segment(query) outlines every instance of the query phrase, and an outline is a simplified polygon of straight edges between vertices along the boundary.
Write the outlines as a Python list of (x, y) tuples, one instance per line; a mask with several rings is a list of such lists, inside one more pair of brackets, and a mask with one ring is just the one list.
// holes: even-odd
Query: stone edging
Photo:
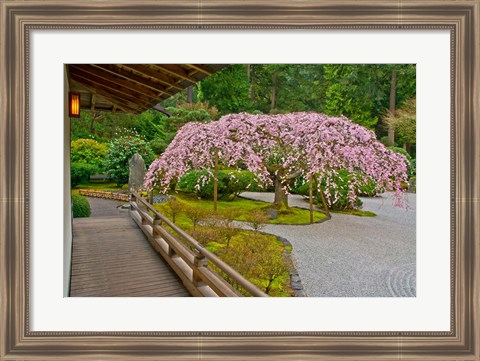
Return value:
[(110, 191), (103, 191), (91, 190), (79, 189), (79, 194), (83, 196), (98, 198), (115, 200), (129, 202), (130, 200), (130, 194), (116, 192)]

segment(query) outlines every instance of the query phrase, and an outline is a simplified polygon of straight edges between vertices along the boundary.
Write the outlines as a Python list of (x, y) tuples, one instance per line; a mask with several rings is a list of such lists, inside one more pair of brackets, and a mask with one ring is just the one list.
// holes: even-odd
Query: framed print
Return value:
[[(480, 4), (479, 0), (445, 1), (332, 1), (270, 2), (257, 0), (236, 2), (204, 1), (192, 4), (157, 0), (143, 1), (1, 1), (0, 183), (1, 205), (0, 242), (0, 360), (106, 359), (183, 360), (303, 359), (308, 360), (480, 360), (479, 299), (480, 270), (479, 231), (479, 116)], [(122, 84), (133, 84), (142, 94), (138, 102), (149, 105), (153, 84), (141, 89), (141, 84), (153, 81), (147, 73), (167, 64), (192, 82), (192, 76), (181, 71), (211, 64), (201, 69), (206, 76), (228, 64), (415, 64), (417, 90), (418, 184), (417, 242), (416, 246), (417, 288), (404, 299), (375, 297), (221, 298), (89, 298), (66, 297), (69, 281), (71, 234), (69, 172), (70, 119), (77, 115), (84, 95), (101, 69), (123, 74)], [(98, 106), (135, 111), (138, 101), (109, 87), (97, 88)], [(65, 86), (72, 79), (85, 87)], [(110, 106), (100, 99), (113, 95)], [(90, 108), (96, 102), (90, 93)]]

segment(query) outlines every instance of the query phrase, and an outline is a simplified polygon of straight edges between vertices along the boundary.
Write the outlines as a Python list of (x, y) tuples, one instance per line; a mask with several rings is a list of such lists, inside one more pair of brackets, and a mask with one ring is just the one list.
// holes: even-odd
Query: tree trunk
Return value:
[(217, 210), (217, 206), (218, 190), (218, 150), (216, 150), (215, 153), (215, 160), (214, 179), (213, 189), (214, 195), (213, 193), (214, 201), (214, 209), (215, 213)]
[(309, 185), (309, 201), (310, 219), (310, 224), (313, 224), (313, 176), (310, 176)]
[(276, 101), (277, 83), (277, 75), (278, 74), (274, 73), (272, 78), (272, 82), (271, 101), (271, 107), (270, 112), (274, 111), (274, 110), (276, 106)]
[(249, 86), (248, 94), (248, 98), (251, 102), (254, 99), (253, 86), (252, 71), (251, 64), (247, 64), (247, 74)]
[(286, 194), (278, 177), (275, 177), (274, 182), (275, 190), (274, 205), (280, 208), (288, 208), (288, 195)]
[(191, 86), (187, 87), (187, 102), (188, 104), (192, 104), (193, 102), (193, 88), (194, 87)]
[(90, 133), (91, 135), (95, 135), (96, 134), (95, 123), (96, 121), (101, 119), (103, 117), (100, 115), (98, 115), (94, 112), (92, 112), (92, 116), (90, 124)]
[[(396, 70), (392, 70), (391, 79), (390, 101), (389, 111), (393, 115), (391, 116), (395, 116), (396, 106), (396, 92), (397, 74)], [(388, 128), (388, 137), (389, 141), (392, 146), (394, 145), (395, 131), (393, 125), (389, 125)]]

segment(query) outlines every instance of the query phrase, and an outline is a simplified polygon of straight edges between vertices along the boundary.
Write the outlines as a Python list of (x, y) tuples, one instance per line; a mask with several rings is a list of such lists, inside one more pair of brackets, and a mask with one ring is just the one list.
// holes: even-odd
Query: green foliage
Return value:
[(389, 112), (386, 113), (383, 120), (388, 125), (392, 126), (395, 130), (395, 137), (398, 144), (403, 144), (406, 146), (416, 145), (416, 102), (415, 97), (404, 102), (400, 108), (396, 110), (395, 115), (394, 115)]
[(151, 139), (146, 138), (150, 141), (150, 145), (156, 154), (160, 154), (163, 153), (175, 136), (177, 132), (181, 127), (189, 122), (210, 122), (218, 117), (218, 110), (214, 107), (210, 107), (205, 103), (200, 103), (188, 104), (184, 103), (176, 106), (178, 107), (168, 107), (165, 109), (173, 115), (170, 117), (163, 115), (156, 127), (156, 135)]
[(189, 218), (192, 223), (193, 229), (195, 230), (198, 224), (203, 221), (207, 220), (212, 214), (213, 213), (209, 210), (204, 208), (192, 206), (193, 205), (186, 205), (184, 208), (185, 215)]
[[(253, 283), (260, 287), (264, 292), (273, 296), (282, 296), (289, 295), (288, 292), (289, 271), (292, 266), (290, 259), (283, 254), (284, 246), (273, 237), (269, 235), (246, 233), (244, 232), (238, 237), (233, 238), (229, 248), (220, 248), (218, 252), (222, 259)], [(237, 289), (241, 289), (237, 284)]]
[(96, 172), (100, 172), (102, 169), (104, 160), (106, 156), (107, 152), (107, 147), (104, 145), (92, 139), (86, 139), (82, 138), (71, 142), (71, 163), (84, 163), (96, 167)]
[[(356, 202), (356, 206), (359, 207), (362, 205), (362, 201), (357, 197), (362, 196), (372, 197), (377, 195), (381, 190), (378, 189), (375, 181), (370, 177), (361, 173), (352, 173), (346, 170), (339, 170), (337, 175), (333, 177), (333, 183), (329, 186), (330, 195), (326, 192), (327, 186), (325, 180), (322, 180), (321, 187), (323, 193), (327, 201), (331, 204), (330, 208), (334, 210), (343, 210), (351, 208), (349, 205), (348, 199), (350, 190), (349, 187), (352, 177), (361, 178), (360, 186), (354, 188), (354, 191), (357, 198)], [(296, 182), (296, 186), (292, 188), (292, 193), (309, 196), (309, 183), (300, 178)], [(315, 183), (313, 187), (315, 198), (315, 203), (322, 204), (321, 198), (317, 191), (317, 186)]]
[(218, 108), (220, 114), (238, 113), (250, 110), (251, 105), (249, 97), (249, 81), (247, 69), (247, 65), (238, 64), (234, 64), (211, 76), (205, 79), (197, 85), (198, 91), (198, 97), (200, 101), (204, 101)]
[(155, 155), (146, 141), (142, 137), (131, 135), (123, 135), (115, 139), (110, 142), (108, 152), (105, 161), (105, 168), (107, 176), (119, 185), (128, 183), (129, 171), (128, 162), (135, 153), (140, 154), (144, 159), (147, 169), (151, 162), (155, 159)]
[(378, 193), (382, 193), (377, 189), (377, 184), (371, 177), (364, 175), (360, 174), (360, 175), (363, 179), (363, 184), (360, 185), (356, 191), (356, 193), (360, 196), (369, 197), (373, 197), (377, 195)]
[[(256, 184), (254, 175), (250, 171), (219, 170), (218, 175), (218, 189), (219, 199), (228, 200), (233, 200), (237, 195), (250, 188), (251, 184)], [(180, 180), (177, 186), (183, 191), (193, 193), (198, 196), (205, 199), (213, 199), (213, 175), (206, 170), (193, 170), (186, 173)]]
[(261, 211), (257, 211), (250, 213), (247, 217), (247, 221), (251, 228), (256, 232), (258, 232), (264, 228), (265, 228), (267, 222), (268, 222), (269, 218), (265, 212)]
[[(261, 211), (265, 212), (272, 207), (271, 203), (250, 200), (238, 197), (232, 201), (219, 200), (217, 204), (218, 207), (217, 214), (225, 218), (231, 218), (238, 221), (242, 221), (246, 222), (250, 214), (257, 211)], [(278, 224), (309, 224), (309, 210), (291, 207), (278, 213), (278, 218), (274, 219), (269, 219), (267, 223)], [(175, 197), (186, 206), (202, 208), (210, 212), (213, 208), (213, 202), (210, 200), (200, 199), (196, 196), (190, 193), (176, 192)], [(176, 223), (181, 227), (191, 227), (191, 222), (184, 212), (177, 216)], [(316, 222), (326, 218), (322, 212), (314, 211), (314, 221)], [(162, 213), (167, 213), (166, 206), (163, 202), (163, 204), (155, 204), (155, 207)], [(211, 219), (212, 214), (208, 215)]]
[(89, 203), (85, 197), (78, 195), (72, 195), (71, 199), (72, 203), (72, 209), (73, 217), (76, 218), (85, 217), (89, 217), (91, 213), (91, 209)]
[(178, 200), (175, 198), (170, 198), (165, 202), (167, 213), (167, 215), (171, 218), (173, 223), (177, 222), (176, 221), (176, 217), (183, 212), (185, 207), (184, 207), (183, 203)]
[(82, 183), (87, 183), (89, 180), (91, 175), (95, 174), (98, 170), (97, 166), (89, 164), (83, 163), (71, 163), (71, 184), (72, 188), (77, 186)]
[(397, 86), (396, 103), (398, 104), (415, 95), (416, 90), (415, 65), (381, 64), (324, 64), (326, 92), (325, 111), (327, 115), (344, 115), (355, 122), (372, 129), (383, 114), (385, 109), (389, 108), (390, 97), (391, 75), (394, 69), (397, 73)]

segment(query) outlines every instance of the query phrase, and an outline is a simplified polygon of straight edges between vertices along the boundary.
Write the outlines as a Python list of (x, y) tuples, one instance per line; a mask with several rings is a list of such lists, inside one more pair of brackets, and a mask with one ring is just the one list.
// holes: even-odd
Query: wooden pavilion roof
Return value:
[(199, 81), (226, 67), (229, 64), (68, 64), (67, 69), (71, 91), (80, 93), (81, 99), (81, 109), (90, 109), (137, 114), (151, 108), (164, 111), (158, 104)]

